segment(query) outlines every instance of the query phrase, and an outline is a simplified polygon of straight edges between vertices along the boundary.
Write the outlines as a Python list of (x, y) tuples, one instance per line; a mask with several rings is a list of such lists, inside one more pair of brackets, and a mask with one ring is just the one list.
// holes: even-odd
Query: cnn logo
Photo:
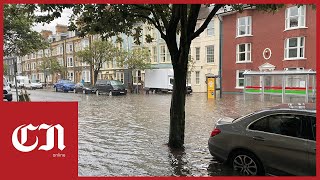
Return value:
[[(42, 124), (39, 126), (33, 126), (32, 124), (26, 125), (28, 126), (22, 125), (20, 126), (15, 129), (12, 135), (12, 143), (14, 147), (18, 150), (22, 152), (29, 152), (34, 150), (38, 145), (38, 138), (36, 135), (36, 139), (35, 143), (29, 146), (23, 145), (27, 142), (28, 132), (28, 131), (43, 130), (47, 130), (46, 133), (46, 144), (39, 147), (38, 150), (41, 150), (48, 151), (54, 148), (54, 143), (55, 129), (57, 129), (58, 133), (58, 149), (62, 150), (65, 149), (64, 140), (64, 128), (59, 124), (52, 126), (53, 125)], [(21, 143), (18, 139), (18, 132), (21, 131)]]

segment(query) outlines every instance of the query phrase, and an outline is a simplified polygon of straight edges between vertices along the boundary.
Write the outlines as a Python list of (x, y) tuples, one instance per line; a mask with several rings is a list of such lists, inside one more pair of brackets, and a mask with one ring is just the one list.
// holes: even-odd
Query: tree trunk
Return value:
[[(180, 59), (183, 58), (187, 58), (188, 54), (188, 52), (183, 52), (178, 56), (178, 59), (172, 59), (173, 62), (181, 62), (177, 65), (174, 65), (174, 83), (172, 97), (171, 101), (170, 116), (170, 122), (169, 143), (169, 147), (174, 148), (183, 148), (184, 141), (185, 123), (185, 107), (186, 85), (186, 78), (187, 72), (186, 63), (187, 59)], [(172, 58), (177, 58), (177, 57), (172, 56)]]
[(98, 74), (99, 72), (99, 70), (94, 70), (94, 78), (93, 76), (94, 85), (96, 83)]

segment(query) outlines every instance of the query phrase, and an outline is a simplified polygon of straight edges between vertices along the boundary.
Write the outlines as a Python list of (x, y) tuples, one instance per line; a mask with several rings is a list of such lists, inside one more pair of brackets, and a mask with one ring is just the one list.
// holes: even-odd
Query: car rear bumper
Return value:
[(212, 156), (213, 156), (217, 159), (223, 162), (226, 162), (228, 159), (228, 154), (226, 149), (220, 148), (220, 147), (216, 145), (213, 139), (214, 138), (209, 138), (208, 145), (209, 151)]

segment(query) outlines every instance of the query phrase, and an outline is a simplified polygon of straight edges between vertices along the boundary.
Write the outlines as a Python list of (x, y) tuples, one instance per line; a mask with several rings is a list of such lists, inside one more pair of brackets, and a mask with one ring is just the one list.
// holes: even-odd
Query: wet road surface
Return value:
[(196, 93), (187, 96), (186, 101), (185, 149), (182, 151), (170, 150), (166, 144), (168, 140), (169, 128), (169, 115), (171, 96), (170, 94), (151, 94), (147, 95), (143, 94), (138, 95), (134, 94), (129, 94), (125, 96), (87, 95), (81, 94), (54, 92), (46, 90), (29, 91), (32, 101), (79, 101), (79, 176), (216, 176), (239, 175), (227, 166), (221, 163), (211, 156), (207, 147), (207, 143), (209, 136), (216, 121), (220, 118), (227, 116), (234, 117), (246, 114), (264, 107), (269, 107), (280, 103), (278, 102), (262, 102), (257, 98), (250, 99), (245, 101), (242, 95), (224, 95), (222, 99), (208, 100), (205, 93)]

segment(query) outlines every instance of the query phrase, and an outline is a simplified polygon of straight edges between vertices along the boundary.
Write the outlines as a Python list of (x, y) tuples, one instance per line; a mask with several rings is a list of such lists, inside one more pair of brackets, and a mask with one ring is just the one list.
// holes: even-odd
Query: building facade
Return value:
[(275, 13), (268, 13), (251, 9), (245, 9), (242, 13), (236, 12), (225, 12), (218, 15), (222, 17), (223, 23), (223, 38), (222, 73), (222, 92), (242, 92), (244, 87), (244, 79), (243, 72), (247, 70), (260, 71), (287, 70), (316, 69), (316, 11), (312, 7), (307, 5), (301, 6), (288, 5)]

